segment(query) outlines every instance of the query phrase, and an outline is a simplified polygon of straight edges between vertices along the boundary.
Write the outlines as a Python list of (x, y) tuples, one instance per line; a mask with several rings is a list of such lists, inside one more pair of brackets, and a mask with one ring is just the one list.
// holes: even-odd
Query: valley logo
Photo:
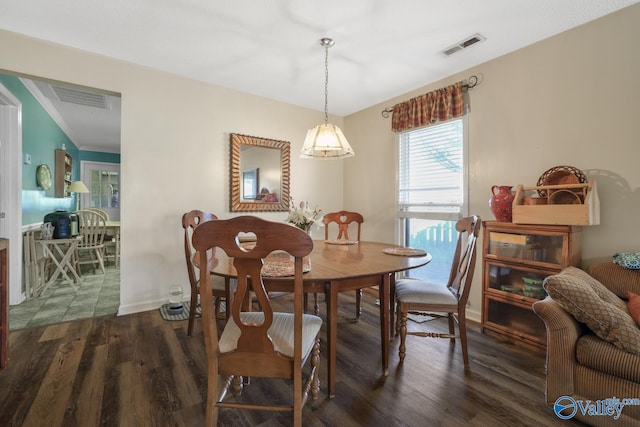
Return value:
[(579, 411), (584, 416), (610, 416), (617, 420), (620, 416), (625, 405), (640, 405), (640, 398), (626, 398), (621, 400), (615, 397), (599, 400), (577, 400), (569, 396), (561, 396), (554, 402), (554, 412), (558, 418), (565, 420), (573, 418)]

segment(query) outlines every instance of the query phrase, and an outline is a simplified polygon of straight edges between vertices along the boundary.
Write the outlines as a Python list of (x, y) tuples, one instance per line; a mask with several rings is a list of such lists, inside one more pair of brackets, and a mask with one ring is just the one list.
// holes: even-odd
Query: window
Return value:
[(433, 259), (427, 266), (409, 271), (410, 276), (446, 283), (449, 276), (451, 263), (457, 240), (455, 222), (460, 218), (467, 215), (466, 198), (466, 153), (464, 139), (465, 117), (442, 123), (401, 133), (399, 138), (398, 175), (398, 212), (400, 245), (425, 249), (432, 255)]

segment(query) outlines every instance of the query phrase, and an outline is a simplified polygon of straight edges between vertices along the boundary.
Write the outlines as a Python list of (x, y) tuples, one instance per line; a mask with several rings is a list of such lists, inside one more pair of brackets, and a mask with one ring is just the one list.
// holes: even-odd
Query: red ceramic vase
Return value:
[(512, 203), (514, 199), (514, 196), (511, 191), (512, 186), (501, 186), (495, 185), (491, 187), (492, 196), (489, 201), (489, 205), (497, 221), (502, 222), (512, 222)]

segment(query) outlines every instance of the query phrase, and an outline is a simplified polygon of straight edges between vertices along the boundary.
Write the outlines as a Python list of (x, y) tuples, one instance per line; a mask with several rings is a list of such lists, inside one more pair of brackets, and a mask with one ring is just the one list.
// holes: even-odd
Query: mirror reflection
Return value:
[(287, 211), (289, 202), (289, 142), (268, 139), (237, 134), (231, 134), (231, 204), (230, 208), (231, 212), (246, 211)]

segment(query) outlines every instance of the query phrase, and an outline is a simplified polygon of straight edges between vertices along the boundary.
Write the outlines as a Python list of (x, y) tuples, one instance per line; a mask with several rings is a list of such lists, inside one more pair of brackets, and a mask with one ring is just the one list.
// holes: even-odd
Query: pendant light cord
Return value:
[(325, 124), (328, 124), (328, 80), (329, 76), (328, 71), (328, 53), (329, 45), (325, 45), (325, 103), (324, 107), (325, 117)]

